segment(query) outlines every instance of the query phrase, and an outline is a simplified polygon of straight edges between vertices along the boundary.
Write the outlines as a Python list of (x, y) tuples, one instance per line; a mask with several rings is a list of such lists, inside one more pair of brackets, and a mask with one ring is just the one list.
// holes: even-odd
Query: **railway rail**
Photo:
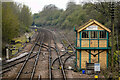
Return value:
[(50, 39), (48, 44), (49, 48), (48, 47), (49, 57), (49, 79), (52, 80), (52, 61), (51, 48), (51, 37), (48, 39)]
[[(57, 33), (60, 35), (59, 38), (60, 43), (62, 44), (64, 49), (65, 49), (64, 54), (60, 55), (60, 58), (65, 57), (68, 53), (68, 57), (63, 61), (63, 65), (65, 66), (66, 61), (73, 56), (75, 56), (74, 52), (75, 54), (75, 49), (69, 41), (64, 35), (62, 36), (60, 32)], [(70, 52), (69, 54), (68, 47), (69, 46), (73, 49), (69, 51), (72, 51), (72, 55)], [(53, 64), (59, 59), (57, 58), (53, 61), (52, 65), (53, 67)], [(65, 39), (67, 43), (68, 43), (66, 47), (63, 41), (65, 41)]]
[[(61, 35), (61, 33), (58, 32), (56, 32), (59, 35), (59, 37), (57, 37), (59, 40), (58, 41), (62, 44), (63, 47), (62, 47), (65, 50), (61, 52), (60, 49), (59, 52), (60, 53), (58, 57), (54, 59), (52, 62), (52, 65), (51, 66), (53, 67), (55, 65), (55, 62), (59, 61), (59, 64), (61, 59), (62, 68), (61, 65), (60, 66), (62, 71), (63, 70), (62, 75), (63, 75), (63, 79), (67, 79), (67, 76), (66, 76), (66, 69), (68, 70), (67, 68), (65, 68), (65, 66), (68, 59), (72, 58), (72, 57), (75, 57), (75, 54), (74, 53), (75, 53), (75, 48), (72, 46), (72, 44), (70, 43), (69, 40), (64, 36)], [(69, 52), (68, 47), (71, 47), (70, 51), (72, 51), (72, 53)], [(58, 49), (58, 47), (56, 47), (56, 42), (54, 41), (54, 44), (55, 44), (55, 48)], [(66, 41), (67, 42), (67, 45), (63, 41)], [(55, 36), (53, 40), (56, 40)], [(52, 68), (55, 69), (55, 68)], [(74, 68), (71, 68), (74, 69)], [(65, 75), (65, 78), (64, 78)], [(73, 64), (73, 65), (75, 65)], [(74, 67), (74, 66), (73, 66)], [(57, 69), (57, 68), (56, 68)], [(60, 69), (60, 68), (59, 68)]]
[[(48, 47), (49, 57), (49, 79), (52, 80), (54, 78), (53, 75), (54, 73), (51, 72), (55, 69), (53, 69), (53, 63), (54, 65), (57, 60), (59, 63), (60, 68), (58, 69), (60, 69), (64, 80), (66, 80), (67, 79), (64, 67), (65, 64), (63, 64), (64, 61), (64, 63), (70, 58), (73, 56), (76, 56), (73, 54), (71, 55), (68, 51), (67, 49), (68, 47), (67, 48), (63, 42), (63, 40), (59, 39), (59, 40), (63, 46), (65, 50), (65, 53), (61, 55), (60, 53), (61, 53), (59, 49), (58, 48), (56, 41), (56, 38), (54, 33), (52, 38), (54, 43), (55, 48), (50, 45), (51, 44), (51, 40), (49, 37), (50, 40), (48, 44), (49, 45), (44, 45)], [(55, 50), (57, 54), (57, 59), (56, 57), (53, 61), (52, 58), (51, 52), (52, 54), (51, 49)], [(62, 59), (61, 58), (67, 54), (69, 54), (69, 55), (63, 62)], [(67, 39), (65, 39), (68, 43), (69, 46), (74, 50), (74, 48)], [(49, 31), (52, 33), (54, 32)], [(73, 51), (73, 52), (74, 52), (75, 51)]]
[[(75, 49), (70, 42), (65, 36), (63, 33), (62, 35), (59, 31), (59, 33), (61, 37), (61, 39), (62, 39), (66, 40), (66, 41), (68, 44), (67, 49), (70, 45), (71, 49), (72, 47), (73, 53), (75, 53)], [(63, 41), (64, 40), (62, 40), (62, 44), (64, 44)]]
[[(75, 56), (75, 49), (69, 41), (65, 36), (63, 33), (62, 35), (59, 31), (59, 35), (62, 37), (59, 38), (61, 42), (61, 44), (64, 46), (66, 55), (68, 53), (69, 54), (65, 59), (63, 62), (63, 65), (65, 69), (65, 64), (67, 61), (69, 59)], [(68, 44), (68, 46), (65, 46), (64, 42), (62, 41), (65, 40)], [(72, 51), (72, 53), (69, 53), (68, 48), (69, 47), (71, 47), (70, 51)], [(62, 56), (64, 56), (63, 54)]]
[[(64, 37), (66, 36), (60, 35), (59, 37), (55, 36), (57, 35), (53, 33), (55, 32), (48, 30), (46, 30), (48, 35), (50, 33), (51, 35), (50, 36), (42, 35), (43, 34), (42, 31), (38, 30), (38, 32), (39, 32), (34, 44), (30, 51), (28, 55), (27, 55), (25, 60), (22, 60), (13, 64), (3, 68), (3, 69), (7, 70), (6, 69), (11, 67), (20, 63), (23, 63), (23, 65), (17, 69), (19, 70), (16, 76), (15, 75), (15, 80), (17, 80), (26, 76), (23, 76), (26, 74), (24, 73), (28, 71), (25, 70), (28, 70), (27, 68), (29, 68), (29, 71), (30, 72), (27, 77), (31, 78), (29, 79), (32, 80), (34, 78), (36, 78), (36, 75), (37, 75), (37, 77), (40, 80), (40, 79), (45, 77), (46, 76), (42, 75), (41, 76), (42, 72), (39, 71), (43, 71), (41, 70), (37, 71), (37, 72), (38, 73), (36, 74), (36, 70), (39, 68), (35, 67), (39, 64), (37, 64), (40, 59), (41, 57), (42, 59), (42, 54), (40, 58), (40, 52), (41, 53), (45, 51), (40, 50), (44, 48), (47, 50), (48, 54), (48, 59), (47, 57), (48, 63), (48, 73), (43, 73), (49, 75), (46, 77), (49, 78), (51, 80), (55, 78), (63, 78), (64, 80), (68, 79), (67, 78), (65, 70), (65, 67), (64, 67), (67, 60), (73, 56), (75, 55), (70, 53), (69, 54), (68, 47), (69, 46), (70, 48), (71, 46), (71, 52), (72, 50), (74, 54), (74, 48), (67, 38)], [(58, 41), (62, 44), (60, 45), (64, 47), (62, 48), (66, 51), (62, 51), (62, 53), (59, 45), (57, 41), (57, 39), (59, 39)], [(36, 46), (40, 48), (39, 49), (38, 52), (33, 54), (33, 52)], [(61, 76), (55, 77), (56, 74), (53, 72), (57, 70), (57, 72), (58, 70), (60, 74), (59, 75)], [(47, 37), (48, 38), (48, 42), (46, 43), (44, 43), (44, 37)], [(63, 39), (66, 40), (67, 44), (68, 45), (67, 47), (66, 45), (63, 41)], [(53, 67), (54, 64), (58, 66), (58, 68), (56, 68), (56, 70)], [(28, 65), (31, 64), (32, 66), (30, 68), (26, 65)], [(39, 62), (39, 63), (44, 64), (44, 61), (43, 63)], [(67, 57), (64, 56), (67, 55)], [(57, 62), (57, 64), (54, 63)], [(10, 64), (12, 63), (7, 63)], [(40, 33), (41, 31), (41, 35)], [(60, 32), (59, 34), (61, 34)], [(57, 33), (58, 35), (58, 32)], [(39, 75), (38, 74), (39, 72)]]
[[(0, 71), (0, 75), (3, 74), (11, 70), (11, 67), (14, 67), (14, 66), (24, 62), (26, 58), (30, 54), (26, 54), (26, 55), (17, 58), (14, 58), (14, 60), (10, 60), (9, 62), (4, 61), (2, 65), (2, 70)], [(36, 56), (36, 54), (33, 55), (31, 57), (28, 58), (31, 59), (34, 58)], [(33, 42), (36, 45), (36, 42)], [(38, 34), (36, 34), (38, 36)], [(35, 35), (35, 34), (34, 34)], [(35, 36), (34, 36), (35, 37)]]
[(64, 69), (62, 60), (60, 56), (60, 52), (56, 43), (56, 40), (54, 39), (56, 39), (54, 35), (53, 36), (53, 40), (55, 45), (56, 51), (58, 58), (60, 68), (61, 66), (61, 70), (63, 77), (63, 79), (66, 80), (67, 79), (66, 74)]
[[(0, 71), (0, 75), (5, 73), (12, 70), (11, 69), (11, 68), (26, 61), (26, 58), (29, 54), (26, 55), (18, 58), (14, 58), (16, 59), (8, 62), (3, 63), (2, 66), (2, 70)], [(43, 43), (41, 47), (47, 49), (48, 49), (48, 45), (47, 45)], [(29, 56), (29, 60), (32, 59), (37, 56), (37, 54), (33, 54), (30, 58)], [(35, 42), (33, 43), (37, 46), (39, 46), (41, 45)], [(53, 46), (52, 48), (54, 49)], [(36, 53), (38, 52), (33, 52)], [(38, 34), (37, 36), (39, 36)]]
[(44, 34), (43, 33), (43, 38), (40, 43), (40, 46), (39, 50), (37, 54), (37, 56), (35, 60), (34, 65), (31, 76), (30, 80), (32, 80), (33, 79), (36, 68), (36, 66), (38, 62), (41, 51), (42, 46), (44, 38)]
[[(14, 66), (24, 62), (27, 60), (21, 60), (17, 62), (14, 62), (13, 64), (13, 62), (10, 64), (2, 67), (2, 70), (0, 74), (3, 74), (7, 72), (7, 71), (11, 71), (10, 70), (9, 68), (14, 67)], [(29, 59), (30, 59), (34, 58), (37, 54), (32, 55), (34, 56), (29, 57)]]
[[(23, 72), (23, 70), (27, 70), (28, 66), (26, 66), (29, 62), (29, 57), (32, 55), (33, 51), (37, 45), (38, 41), (39, 43), (40, 36), (38, 36), (35, 42), (35, 43), (29, 53), (29, 54), (26, 59), (19, 71), (17, 75), (15, 80), (17, 80), (23, 75), (21, 75)], [(40, 51), (41, 47), (40, 46), (39, 51)], [(40, 34), (41, 33), (37, 34), (40, 35)], [(35, 62), (37, 61), (36, 59)], [(40, 43), (41, 45), (41, 42)], [(37, 53), (37, 55), (38, 55), (38, 54)], [(34, 64), (34, 61), (33, 62)], [(34, 69), (34, 68), (33, 67), (33, 69)], [(32, 80), (32, 77), (31, 78)], [(38, 52), (38, 53), (39, 53), (39, 52)]]

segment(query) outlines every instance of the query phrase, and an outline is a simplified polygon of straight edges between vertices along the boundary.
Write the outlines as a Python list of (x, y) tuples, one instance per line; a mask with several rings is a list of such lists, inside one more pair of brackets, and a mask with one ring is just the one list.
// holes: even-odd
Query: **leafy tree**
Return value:
[(11, 39), (12, 39), (22, 34), (21, 33), (23, 34), (23, 32), (25, 32), (32, 23), (32, 16), (29, 8), (25, 5), (21, 6), (23, 5), (13, 2), (3, 2), (2, 5), (2, 39), (3, 45), (2, 43), (3, 48), (5, 47), (6, 43), (9, 43)]
[(33, 22), (32, 19), (31, 13), (29, 8), (25, 5), (23, 5), (23, 6), (20, 13), (20, 21), (25, 27), (24, 28), (28, 30), (28, 28), (32, 23)]
[(53, 26), (57, 25), (58, 21), (58, 19), (62, 11), (63, 10), (59, 10), (55, 5), (49, 4), (51, 5), (46, 5), (43, 9), (43, 11), (37, 14), (34, 14), (35, 24), (37, 24), (39, 26)]
[[(110, 22), (111, 16), (110, 11), (111, 7), (110, 9), (110, 3), (108, 2), (103, 2), (89, 3), (85, 3), (81, 5), (82, 4), (75, 4), (75, 2), (68, 2), (67, 7), (65, 11), (58, 9), (55, 5), (49, 4), (51, 5), (46, 5), (43, 9), (42, 11), (37, 14), (34, 14), (35, 19), (35, 23), (39, 25), (40, 26), (54, 26), (58, 28), (64, 29), (68, 29), (69, 27), (69, 29), (73, 28), (74, 25), (79, 26), (83, 24), (89, 20), (90, 19), (94, 19), (98, 21), (107, 27), (111, 29), (110, 24), (111, 26)], [(119, 2), (114, 4), (116, 5), (115, 12), (115, 28), (120, 26), (120, 19), (119, 21), (120, 17), (120, 13), (119, 15), (120, 11), (120, 6)], [(120, 32), (120, 27), (119, 30)]]
[(14, 4), (12, 3), (8, 2), (10, 3), (2, 3), (2, 32), (3, 36), (2, 37), (3, 41), (9, 41), (10, 40), (18, 35), (19, 23), (18, 17), (17, 17), (13, 11), (14, 10), (10, 7)]

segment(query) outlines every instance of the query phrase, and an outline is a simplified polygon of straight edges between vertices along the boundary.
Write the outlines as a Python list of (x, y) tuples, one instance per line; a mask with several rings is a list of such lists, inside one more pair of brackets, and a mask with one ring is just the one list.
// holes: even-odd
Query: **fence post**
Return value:
[(6, 48), (6, 59), (9, 59), (9, 50), (10, 49)]

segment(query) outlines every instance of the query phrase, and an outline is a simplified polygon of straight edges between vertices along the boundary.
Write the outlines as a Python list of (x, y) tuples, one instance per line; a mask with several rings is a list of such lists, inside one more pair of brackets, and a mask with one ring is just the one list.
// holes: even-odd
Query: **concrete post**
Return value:
[(9, 59), (9, 50), (10, 49), (6, 48), (6, 59)]

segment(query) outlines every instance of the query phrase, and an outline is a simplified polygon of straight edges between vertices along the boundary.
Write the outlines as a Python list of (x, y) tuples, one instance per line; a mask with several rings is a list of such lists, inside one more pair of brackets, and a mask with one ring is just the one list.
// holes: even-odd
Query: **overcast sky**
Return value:
[[(110, 2), (110, 1), (120, 1), (120, 0), (12, 0), (16, 2), (18, 2), (24, 4), (30, 7), (29, 8), (31, 8), (32, 13), (34, 14), (34, 13), (38, 13), (39, 11), (42, 11), (43, 8), (45, 5), (54, 4), (57, 7), (61, 9), (64, 9), (65, 11), (68, 2), (72, 1), (72, 2), (75, 2), (76, 4), (79, 4), (83, 2), (92, 2), (93, 1), (93, 2), (96, 2), (97, 1), (98, 2), (98, 1), (101, 2), (101, 1), (106, 1), (107, 2), (107, 1)], [(3, 0), (4, 2), (5, 0)], [(6, 1), (7, 1), (7, 0)], [(9, 1), (9, 0), (8, 0)]]
[(46, 5), (53, 4), (57, 6), (58, 8), (63, 9), (65, 10), (66, 6), (69, 1), (73, 1), (77, 3), (77, 4), (82, 0), (15, 0), (13, 1), (23, 3), (27, 5), (31, 8), (32, 13), (36, 13), (40, 11), (42, 11), (43, 7)]

